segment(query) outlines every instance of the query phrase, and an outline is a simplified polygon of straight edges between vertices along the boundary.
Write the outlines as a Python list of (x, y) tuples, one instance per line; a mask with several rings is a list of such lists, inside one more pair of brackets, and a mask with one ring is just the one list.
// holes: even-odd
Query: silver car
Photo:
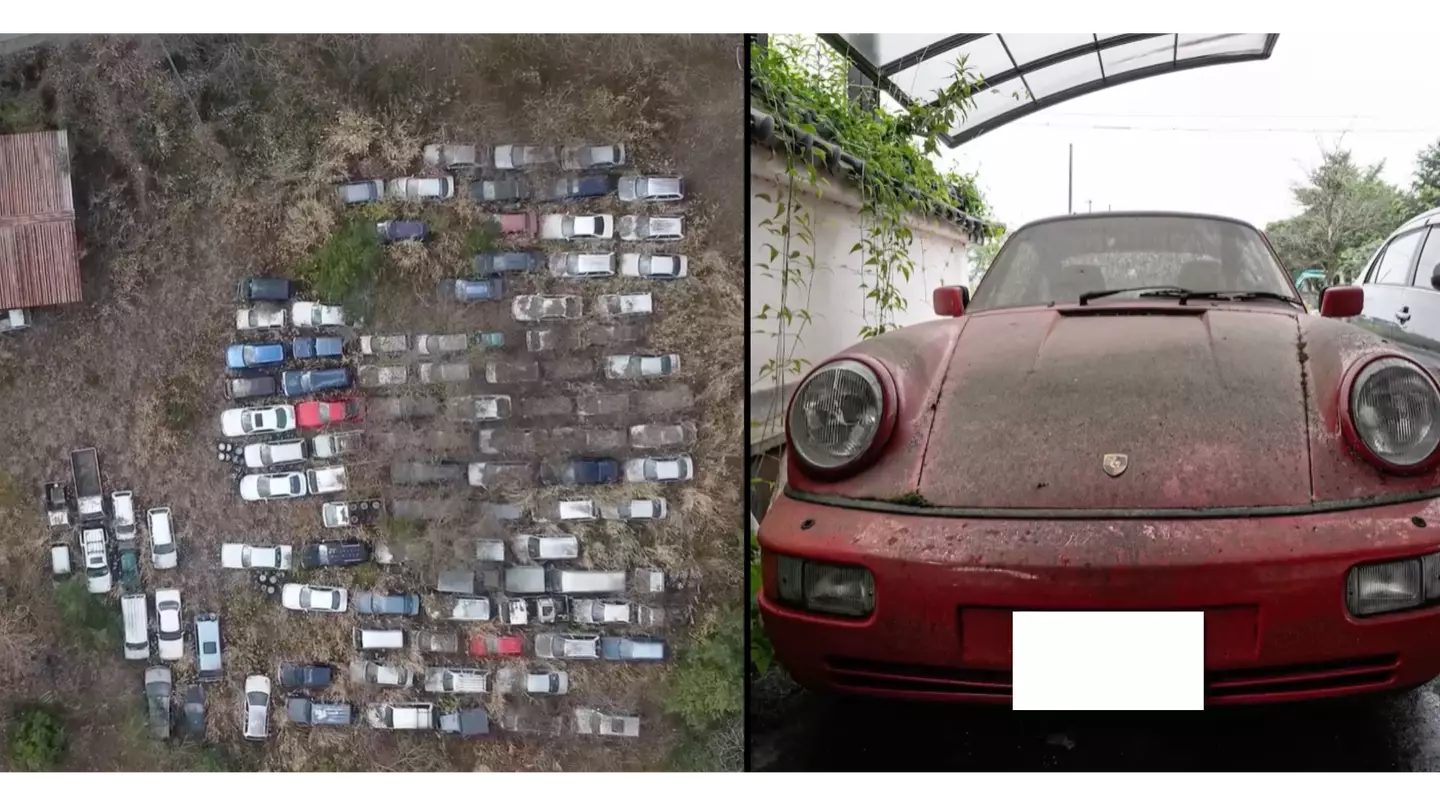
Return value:
[(564, 147), (560, 153), (560, 163), (562, 168), (572, 170), (580, 170), (619, 167), (626, 164), (627, 156), (625, 144), (614, 144), (612, 145), (589, 145)]
[(626, 175), (618, 179), (617, 192), (620, 199), (627, 202), (642, 201), (679, 201), (684, 199), (684, 186), (682, 178), (678, 176)]
[(512, 314), (515, 320), (522, 322), (553, 320), (577, 320), (582, 314), (582, 300), (577, 296), (569, 295), (563, 296), (519, 295), (512, 300)]

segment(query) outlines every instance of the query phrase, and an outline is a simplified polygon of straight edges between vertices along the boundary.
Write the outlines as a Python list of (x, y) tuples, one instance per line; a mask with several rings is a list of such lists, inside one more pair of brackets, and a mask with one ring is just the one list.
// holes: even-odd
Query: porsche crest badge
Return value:
[(1125, 454), (1114, 453), (1104, 454), (1102, 461), (1102, 467), (1105, 473), (1111, 477), (1117, 477), (1124, 473), (1128, 466), (1128, 456)]

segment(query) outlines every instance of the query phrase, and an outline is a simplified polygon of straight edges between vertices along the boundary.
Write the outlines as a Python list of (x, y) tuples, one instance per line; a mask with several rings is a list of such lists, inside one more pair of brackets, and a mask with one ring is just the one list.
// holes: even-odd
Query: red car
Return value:
[(522, 212), (524, 213), (501, 214), (497, 218), (501, 234), (505, 236), (520, 236), (533, 238), (538, 233), (538, 220), (534, 212)]
[(759, 529), (763, 575), (759, 605), (777, 657), (798, 681), (813, 688), (903, 698), (1006, 703), (1012, 695), (1012, 613), (1017, 610), (1204, 611), (1204, 691), (1209, 704), (1297, 700), (1416, 687), (1440, 672), (1440, 388), (1431, 372), (1380, 337), (1344, 320), (1361, 314), (1364, 292), (1355, 286), (1324, 290), (1318, 315), (1309, 314), (1268, 241), (1251, 225), (1214, 216), (1105, 213), (1041, 220), (1012, 233), (971, 298), (963, 287), (940, 288), (933, 297), (939, 319), (866, 340), (817, 365), (792, 394), (786, 419), (787, 482)]
[(297, 426), (301, 429), (321, 429), (334, 424), (346, 422), (358, 422), (362, 420), (363, 411), (360, 401), (352, 398), (327, 401), (308, 401), (297, 404), (295, 409)]
[(524, 637), (520, 635), (497, 636), (480, 634), (471, 636), (469, 640), (469, 652), (472, 657), (482, 658), (496, 656), (520, 656), (524, 654)]

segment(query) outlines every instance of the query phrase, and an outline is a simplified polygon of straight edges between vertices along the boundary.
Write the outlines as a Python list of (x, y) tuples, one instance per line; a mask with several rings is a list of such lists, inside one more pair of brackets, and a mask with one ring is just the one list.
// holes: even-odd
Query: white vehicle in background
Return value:
[(311, 439), (312, 454), (315, 459), (327, 459), (355, 452), (361, 449), (363, 442), (363, 431), (356, 430), (333, 433), (320, 434)]
[(337, 196), (342, 203), (352, 205), (379, 201), (382, 197), (384, 192), (384, 180), (362, 180), (342, 184), (337, 187)]
[(658, 217), (627, 215), (621, 217), (618, 224), (619, 237), (625, 241), (678, 241), (684, 237), (683, 217)]
[(612, 317), (647, 315), (653, 313), (653, 298), (649, 292), (639, 294), (605, 294), (597, 297), (597, 310), (602, 315)]
[(409, 351), (409, 337), (404, 335), (384, 336), (376, 336), (366, 335), (359, 338), (360, 351), (362, 355), (368, 355), (402, 353)]
[(452, 412), (457, 418), (467, 421), (496, 421), (509, 418), (512, 414), (512, 406), (511, 397), (507, 395), (477, 395), (454, 400), (451, 406)]
[(696, 426), (692, 421), (670, 424), (651, 423), (631, 426), (629, 430), (629, 442), (631, 447), (638, 449), (655, 449), (665, 447), (688, 447), (695, 442), (697, 434)]
[(684, 200), (684, 182), (680, 176), (666, 175), (624, 175), (617, 179), (617, 195), (622, 202), (672, 202)]
[(471, 365), (463, 362), (445, 363), (419, 363), (417, 370), (419, 381), (425, 384), (465, 382), (471, 378)]
[(532, 145), (524, 145), (507, 144), (495, 146), (493, 156), (494, 167), (501, 170), (511, 170), (524, 169), (539, 165), (552, 164), (557, 161), (556, 150), (552, 147), (544, 147)]
[(614, 519), (623, 520), (655, 520), (664, 519), (667, 515), (667, 501), (663, 498), (655, 498), (653, 499), (632, 499), (621, 501), (615, 508)]
[(265, 740), (268, 736), (268, 709), (271, 692), (271, 683), (268, 677), (261, 675), (251, 675), (246, 678), (244, 686), (243, 707), (245, 713), (244, 738), (250, 740)]
[(625, 144), (611, 144), (609, 145), (590, 145), (568, 146), (561, 149), (559, 157), (561, 168), (569, 170), (588, 170), (624, 166), (627, 159)]
[(271, 329), (283, 329), (287, 324), (287, 313), (282, 305), (267, 303), (259, 303), (251, 307), (238, 309), (236, 319), (236, 329), (241, 331)]
[(626, 602), (591, 599), (572, 599), (570, 603), (571, 619), (578, 624), (629, 624), (631, 620), (631, 605)]
[(158, 656), (161, 661), (174, 661), (184, 657), (184, 640), (181, 597), (179, 589), (158, 589), (154, 593), (157, 621)]
[(222, 545), (221, 552), (222, 569), (261, 569), (292, 570), (292, 545), (266, 546), (254, 546), (246, 544), (228, 543)]
[(148, 630), (148, 600), (143, 594), (129, 594), (121, 597), (122, 621), (124, 636), (123, 647), (125, 660), (147, 660), (151, 653)]
[(489, 674), (484, 670), (472, 668), (428, 667), (425, 673), (424, 691), (451, 694), (469, 693), (480, 694), (489, 692)]
[(274, 500), (303, 497), (309, 494), (305, 475), (299, 472), (286, 472), (284, 473), (256, 474), (247, 475), (241, 478), (239, 489), (243, 500), (252, 501)]
[(686, 256), (674, 254), (647, 254), (625, 253), (620, 255), (619, 265), (621, 276), (663, 280), (685, 278), (688, 274), (688, 260)]
[(568, 695), (568, 673), (556, 670), (538, 670), (530, 671), (517, 667), (504, 667), (496, 673), (496, 691), (503, 694), (512, 693), (522, 688), (528, 695)]
[(365, 707), (365, 721), (370, 727), (397, 730), (434, 730), (433, 704), (417, 704), (373, 704)]
[(613, 215), (606, 214), (554, 214), (542, 216), (540, 223), (540, 238), (547, 240), (607, 239), (613, 239), (615, 234)]
[(582, 302), (579, 296), (562, 296), (518, 295), (512, 301), (512, 314), (516, 321), (523, 322), (554, 320), (575, 320), (582, 316)]
[(606, 356), (604, 362), (605, 376), (609, 379), (639, 379), (671, 376), (679, 372), (681, 367), (679, 354), (657, 355), (642, 355), (622, 354)]
[(413, 683), (414, 673), (410, 668), (403, 665), (384, 665), (371, 662), (357, 660), (352, 662), (350, 666), (350, 678), (353, 682), (371, 685), (407, 688)]
[(415, 201), (453, 198), (455, 191), (454, 177), (442, 176), (440, 177), (404, 177), (391, 180), (387, 185), (387, 196), (391, 198)]
[(296, 329), (346, 326), (344, 309), (340, 306), (326, 305), (313, 302), (297, 301), (291, 304), (291, 318)]
[(348, 594), (345, 589), (297, 583), (286, 583), (282, 590), (282, 606), (290, 610), (305, 612), (345, 613), (348, 605)]
[(307, 455), (307, 443), (303, 438), (250, 444), (244, 447), (245, 467), (256, 469), (305, 462)]
[(616, 259), (613, 253), (555, 253), (550, 255), (548, 263), (550, 274), (555, 277), (566, 278), (590, 278), (615, 276), (616, 270)]
[(535, 655), (540, 658), (589, 659), (600, 659), (601, 638), (596, 635), (590, 635), (539, 633), (534, 638)]
[(257, 407), (228, 409), (222, 412), (221, 422), (223, 435), (232, 438), (292, 431), (296, 429), (295, 408), (291, 405), (274, 405)]
[(578, 708), (573, 711), (576, 733), (582, 735), (639, 737), (640, 720), (638, 716), (628, 715), (608, 714), (591, 708)]
[(693, 465), (690, 456), (677, 456), (666, 458), (649, 458), (631, 459), (625, 463), (625, 481), (633, 483), (656, 482), (676, 482), (693, 480)]
[(133, 491), (116, 491), (111, 494), (112, 514), (112, 531), (117, 541), (130, 541), (135, 539), (137, 535), (137, 526), (135, 521)]
[(153, 567), (159, 570), (174, 569), (178, 563), (178, 552), (170, 507), (158, 507), (148, 510), (147, 517), (150, 534), (152, 563)]
[(491, 602), (488, 597), (459, 596), (461, 597), (447, 597), (441, 600), (438, 605), (432, 600), (426, 602), (428, 615), (433, 619), (452, 621), (490, 621), (492, 616)]
[(472, 169), (483, 165), (483, 153), (474, 145), (446, 143), (448, 144), (431, 144), (423, 147), (423, 160), (427, 167), (450, 170), (459, 169)]
[(556, 560), (570, 560), (579, 558), (579, 538), (573, 535), (544, 536), (523, 534), (514, 536), (511, 542), (511, 548), (518, 561), (525, 563)]
[(108, 545), (103, 527), (81, 530), (80, 547), (85, 564), (88, 591), (93, 594), (106, 593), (110, 591), (113, 583), (108, 556)]
[(309, 494), (327, 494), (344, 491), (347, 487), (347, 476), (345, 466), (330, 466), (309, 469), (304, 474)]
[(556, 520), (564, 522), (574, 522), (595, 520), (599, 515), (594, 502), (589, 500), (560, 500), (555, 511)]

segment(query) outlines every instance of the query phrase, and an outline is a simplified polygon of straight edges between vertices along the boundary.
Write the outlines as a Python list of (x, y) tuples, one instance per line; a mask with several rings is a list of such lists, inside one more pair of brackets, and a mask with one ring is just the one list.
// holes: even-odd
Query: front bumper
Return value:
[[(981, 519), (896, 513), (823, 505), (782, 495), (771, 507), (759, 531), (764, 584), (758, 605), (776, 656), (797, 681), (811, 688), (900, 698), (1008, 703), (1011, 691), (1011, 613), (1016, 610), (1204, 610), (1207, 704), (1270, 702), (1358, 694), (1420, 685), (1440, 673), (1440, 605), (1357, 620), (1345, 610), (1345, 575), (1355, 564), (1431, 553), (1440, 548), (1440, 501), (1432, 500), (1312, 514), (1252, 518), (1056, 520)], [(875, 611), (862, 621), (824, 616), (779, 605), (774, 598), (774, 553), (866, 567), (875, 579)]]

